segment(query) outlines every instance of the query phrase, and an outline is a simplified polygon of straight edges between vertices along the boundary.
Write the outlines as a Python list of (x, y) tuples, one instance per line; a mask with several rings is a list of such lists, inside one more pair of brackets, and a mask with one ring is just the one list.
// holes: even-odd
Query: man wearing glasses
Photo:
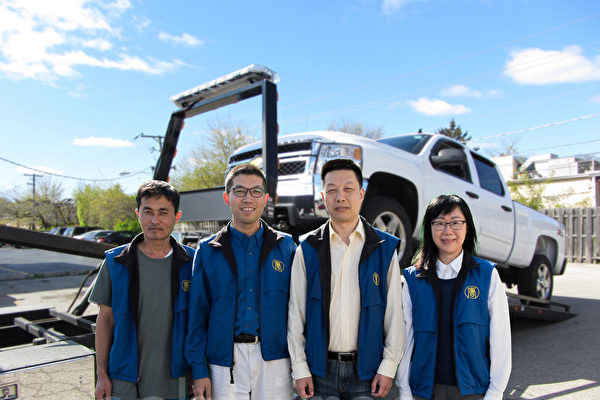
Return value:
[(201, 242), (194, 258), (190, 296), (188, 333), (185, 346), (186, 358), (192, 367), (193, 391), (197, 399), (291, 399), (293, 390), (290, 363), (286, 337), (287, 327), (287, 311), (291, 265), (296, 247), (291, 236), (274, 230), (260, 219), (268, 198), (265, 175), (260, 168), (250, 164), (239, 164), (228, 173), (225, 182), (224, 202), (232, 211), (232, 220), (221, 231)]

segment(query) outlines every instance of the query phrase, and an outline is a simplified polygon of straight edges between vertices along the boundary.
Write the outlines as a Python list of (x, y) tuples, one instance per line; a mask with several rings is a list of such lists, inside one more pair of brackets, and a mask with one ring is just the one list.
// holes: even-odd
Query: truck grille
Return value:
[(281, 162), (278, 171), (279, 176), (299, 174), (303, 173), (305, 169), (306, 161), (294, 161), (290, 162)]
[[(295, 152), (302, 151), (311, 150), (313, 141), (307, 141), (305, 142), (294, 142), (282, 144), (278, 146), (278, 154)], [(229, 164), (235, 163), (243, 161), (249, 161), (262, 154), (262, 149), (260, 148), (258, 149), (252, 150), (232, 156), (231, 156), (229, 160)]]

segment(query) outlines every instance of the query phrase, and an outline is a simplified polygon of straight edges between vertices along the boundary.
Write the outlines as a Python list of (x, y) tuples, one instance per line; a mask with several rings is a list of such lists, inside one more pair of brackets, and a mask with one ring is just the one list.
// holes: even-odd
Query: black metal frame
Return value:
[(163, 147), (154, 172), (154, 179), (167, 181), (175, 153), (179, 136), (183, 127), (183, 121), (188, 118), (254, 97), (262, 94), (262, 143), (263, 169), (267, 178), (267, 190), (271, 199), (275, 199), (277, 182), (277, 135), (278, 131), (277, 120), (277, 91), (276, 84), (266, 79), (254, 83), (250, 83), (246, 86), (225, 92), (213, 98), (196, 102), (185, 108), (172, 113), (165, 137)]

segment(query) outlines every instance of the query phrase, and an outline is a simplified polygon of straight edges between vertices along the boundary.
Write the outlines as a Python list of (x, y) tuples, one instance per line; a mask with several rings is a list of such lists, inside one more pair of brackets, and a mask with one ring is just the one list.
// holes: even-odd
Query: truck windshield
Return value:
[(422, 149), (427, 142), (431, 137), (431, 135), (423, 134), (416, 134), (414, 135), (406, 135), (382, 138), (377, 140), (377, 141), (394, 147), (414, 154), (418, 154)]

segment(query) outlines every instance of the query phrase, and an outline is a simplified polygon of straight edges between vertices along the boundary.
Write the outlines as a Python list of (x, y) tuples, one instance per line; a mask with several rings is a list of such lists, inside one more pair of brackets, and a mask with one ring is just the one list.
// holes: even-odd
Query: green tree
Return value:
[(135, 196), (125, 194), (119, 184), (116, 184), (107, 188), (104, 188), (98, 185), (86, 185), (82, 188), (77, 189), (74, 194), (77, 205), (77, 215), (81, 226), (100, 226), (107, 229), (116, 229), (121, 226), (135, 226), (135, 223), (131, 220), (136, 219), (135, 212), (136, 205)]
[(507, 184), (511, 193), (512, 199), (528, 206), (536, 210), (544, 208), (543, 194), (546, 185), (549, 181), (537, 182), (530, 178), (528, 174), (520, 181), (508, 181)]
[(63, 198), (63, 189), (61, 184), (54, 182), (49, 177), (45, 177), (38, 180), (36, 185), (35, 202), (32, 192), (28, 190), (20, 191), (16, 189), (13, 190), (12, 199), (5, 198), (6, 203), (6, 207), (2, 207), (3, 213), (2, 220), (12, 225), (19, 226), (26, 226), (31, 227), (32, 225), (46, 229), (55, 226), (73, 225), (77, 223), (75, 203), (70, 199)]
[(333, 121), (328, 124), (326, 128), (328, 130), (344, 132), (373, 139), (377, 139), (383, 137), (383, 125), (375, 126), (375, 127), (366, 125), (361, 122), (349, 120), (350, 119), (343, 119), (340, 121)]
[(458, 141), (464, 144), (472, 138), (468, 134), (468, 130), (463, 133), (460, 126), (456, 124), (454, 119), (452, 119), (449, 124), (449, 128), (441, 128), (436, 131), (436, 133), (445, 135)]
[(225, 173), (229, 156), (240, 147), (251, 142), (252, 138), (248, 134), (244, 133), (245, 129), (243, 127), (234, 125), (230, 120), (220, 120), (215, 123), (208, 124), (209, 128), (209, 132), (206, 144), (193, 149), (190, 154), (181, 162), (177, 164), (177, 169), (173, 177), (172, 183), (177, 189), (182, 191), (216, 187), (224, 184)]

